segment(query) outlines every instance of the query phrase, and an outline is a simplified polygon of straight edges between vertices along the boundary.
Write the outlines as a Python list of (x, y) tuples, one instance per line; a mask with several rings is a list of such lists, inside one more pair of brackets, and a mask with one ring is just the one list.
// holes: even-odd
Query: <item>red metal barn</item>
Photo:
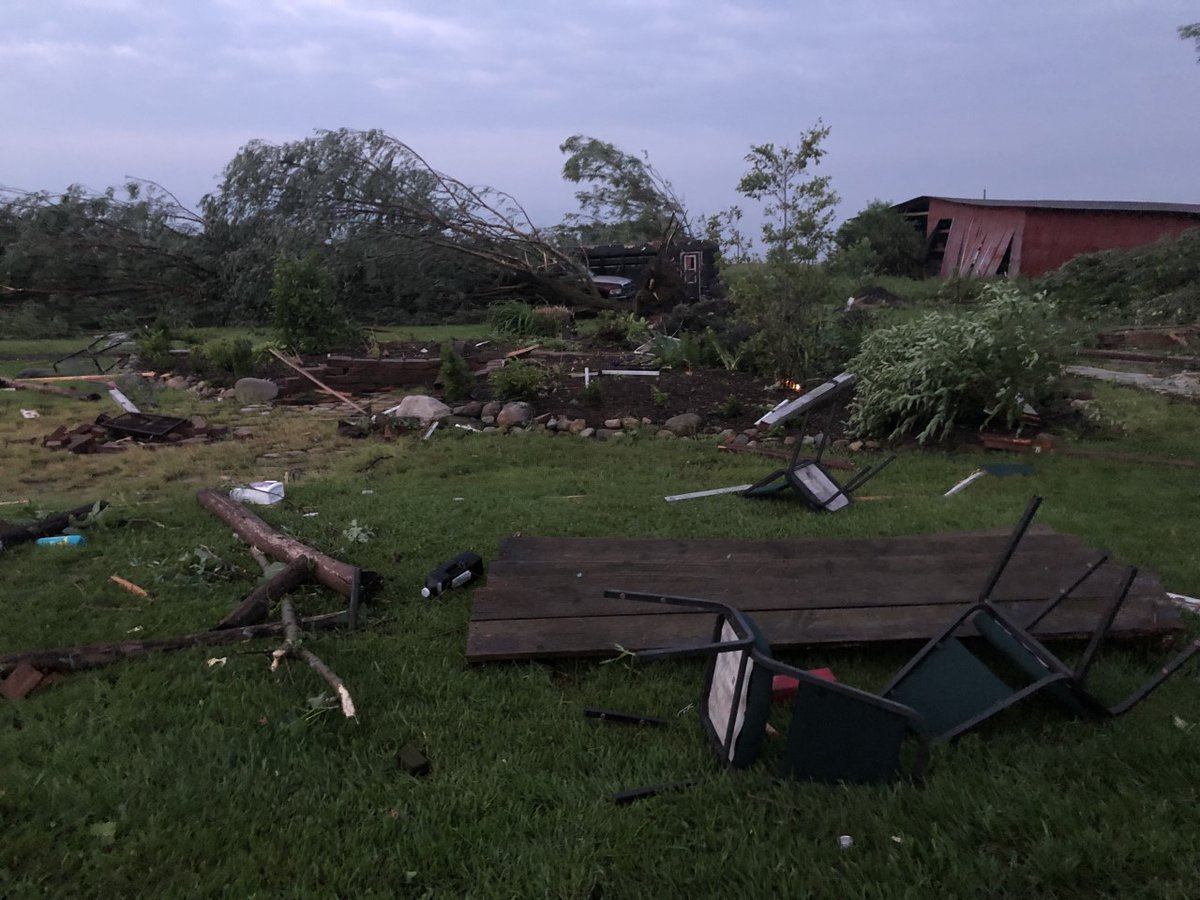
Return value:
[(943, 277), (1010, 275), (1036, 276), (1055, 269), (1077, 255), (1109, 249), (1137, 247), (1200, 226), (1200, 205), (1159, 203), (1083, 201), (1029, 201), (983, 200), (921, 196), (892, 207), (909, 217), (927, 238), (927, 269)]

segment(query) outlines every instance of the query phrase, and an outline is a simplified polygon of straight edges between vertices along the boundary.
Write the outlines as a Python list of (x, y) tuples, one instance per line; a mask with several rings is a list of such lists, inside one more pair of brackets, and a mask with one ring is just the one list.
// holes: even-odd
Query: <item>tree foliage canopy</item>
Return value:
[(874, 200), (859, 213), (842, 224), (835, 234), (835, 242), (839, 252), (847, 252), (865, 242), (873, 255), (874, 274), (912, 276), (919, 275), (925, 249), (924, 238), (902, 214), (893, 209), (886, 201)]
[(586, 188), (575, 193), (581, 211), (566, 216), (566, 228), (578, 242), (585, 244), (640, 242), (663, 238), (674, 227), (690, 232), (687, 211), (668, 180), (651, 164), (645, 154), (640, 158), (618, 148), (613, 144), (577, 133), (566, 139), (558, 149), (567, 156), (562, 173), (564, 179), (574, 184), (586, 184)]
[(1194, 39), (1196, 43), (1196, 49), (1198, 57), (1198, 62), (1200, 62), (1200, 22), (1178, 27), (1178, 33), (1181, 39), (1185, 40)]
[(790, 262), (809, 262), (817, 260), (832, 242), (831, 226), (838, 197), (831, 187), (829, 176), (807, 176), (809, 169), (818, 165), (826, 152), (821, 145), (830, 129), (819, 122), (805, 133), (795, 146), (767, 144), (753, 146), (745, 158), (751, 169), (739, 180), (737, 191), (748, 198), (763, 203), (762, 239), (767, 249), (767, 259)]

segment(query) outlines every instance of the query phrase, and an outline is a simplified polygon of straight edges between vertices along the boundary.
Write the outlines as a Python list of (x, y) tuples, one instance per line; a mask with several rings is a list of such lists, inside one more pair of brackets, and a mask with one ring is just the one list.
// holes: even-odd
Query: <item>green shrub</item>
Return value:
[(720, 415), (726, 418), (734, 418), (742, 413), (743, 407), (739, 398), (733, 394), (728, 394), (718, 405), (717, 410)]
[(493, 397), (498, 400), (534, 400), (545, 390), (547, 378), (546, 372), (538, 365), (517, 359), (511, 360), (505, 365), (489, 374), (488, 379)]
[(169, 371), (174, 367), (174, 362), (170, 352), (172, 339), (171, 331), (165, 323), (157, 322), (152, 326), (148, 327), (141, 331), (136, 339), (137, 353), (142, 367), (152, 369), (160, 372)]
[(62, 317), (47, 307), (40, 304), (26, 303), (0, 309), (0, 336), (6, 339), (27, 339), (32, 340), (67, 337), (75, 333), (75, 329)]
[(580, 402), (588, 406), (599, 407), (603, 402), (603, 391), (599, 379), (593, 379), (580, 392)]
[(595, 336), (599, 339), (616, 343), (624, 343), (641, 344), (650, 338), (651, 328), (648, 321), (632, 312), (620, 312), (613, 310), (605, 310), (596, 316), (594, 328)]
[(993, 284), (984, 289), (984, 303), (969, 313), (956, 310), (940, 311), (872, 332), (849, 367), (858, 375), (856, 395), (851, 407), (851, 429), (861, 436), (914, 436), (920, 443), (944, 438), (955, 427), (982, 426), (998, 420), (1011, 427), (1020, 421), (1023, 402), (1037, 403), (1051, 391), (1065, 351), (1053, 308), (1042, 294), (1026, 294), (1012, 284)]
[(498, 336), (519, 338), (534, 337), (552, 337), (560, 334), (569, 322), (569, 311), (564, 307), (540, 307), (535, 309), (528, 303), (518, 300), (505, 300), (490, 304), (487, 313), (487, 322), (492, 332)]
[(256, 358), (253, 343), (247, 338), (230, 338), (210, 342), (192, 349), (189, 360), (189, 366), (192, 372), (219, 386), (230, 386), (240, 378), (253, 374)]
[(650, 393), (651, 399), (655, 406), (659, 408), (666, 408), (670, 402), (670, 398), (669, 394), (653, 385), (650, 385)]
[(440, 355), (440, 378), (446, 400), (459, 401), (468, 399), (474, 384), (474, 377), (465, 359), (455, 348), (453, 342), (447, 341), (442, 344)]
[(345, 313), (335, 301), (335, 293), (329, 277), (315, 253), (303, 259), (278, 259), (275, 264), (271, 294), (274, 325), (283, 343), (298, 353), (320, 353), (361, 340), (361, 333), (349, 321)]

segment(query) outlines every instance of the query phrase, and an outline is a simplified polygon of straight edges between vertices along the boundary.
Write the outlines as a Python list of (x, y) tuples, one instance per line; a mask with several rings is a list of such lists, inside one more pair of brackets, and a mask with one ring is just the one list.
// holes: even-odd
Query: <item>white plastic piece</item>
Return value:
[(245, 486), (233, 489), (230, 493), (230, 497), (240, 502), (258, 505), (273, 505), (280, 502), (285, 494), (284, 483), (277, 481), (263, 481), (251, 483)]

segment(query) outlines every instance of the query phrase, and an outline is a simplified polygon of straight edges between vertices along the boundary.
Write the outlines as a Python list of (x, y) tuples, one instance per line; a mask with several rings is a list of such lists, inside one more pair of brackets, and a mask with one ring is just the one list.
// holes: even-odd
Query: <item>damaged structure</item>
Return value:
[(1047, 200), (1021, 201), (919, 196), (892, 207), (911, 221), (926, 239), (925, 271), (942, 277), (1037, 276), (1052, 271), (1076, 256), (1097, 251), (1138, 247), (1200, 226), (1200, 204)]

